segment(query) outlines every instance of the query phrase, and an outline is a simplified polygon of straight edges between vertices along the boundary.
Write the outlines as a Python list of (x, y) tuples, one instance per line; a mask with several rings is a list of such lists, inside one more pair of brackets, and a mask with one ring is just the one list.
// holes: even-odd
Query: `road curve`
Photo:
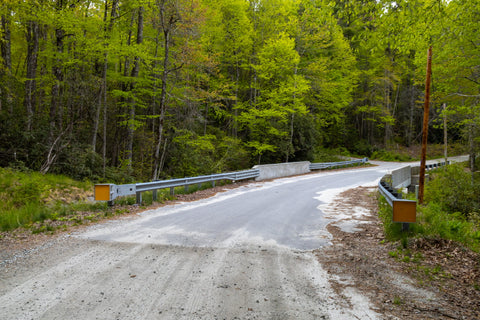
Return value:
[(329, 244), (330, 236), (325, 227), (330, 223), (343, 219), (327, 208), (338, 193), (359, 186), (374, 186), (385, 173), (402, 165), (393, 163), (377, 163), (377, 166), (338, 171), (329, 171), (259, 183), (253, 183), (197, 202), (178, 204), (144, 212), (137, 218), (110, 222), (93, 226), (84, 232), (58, 239), (34, 250), (10, 263), (3, 263), (0, 268), (0, 319), (268, 319), (376, 319), (382, 317), (372, 309), (369, 300), (356, 291), (351, 279), (334, 279), (345, 284), (347, 288), (341, 292), (331, 289), (329, 280), (336, 277), (325, 272), (311, 251)]

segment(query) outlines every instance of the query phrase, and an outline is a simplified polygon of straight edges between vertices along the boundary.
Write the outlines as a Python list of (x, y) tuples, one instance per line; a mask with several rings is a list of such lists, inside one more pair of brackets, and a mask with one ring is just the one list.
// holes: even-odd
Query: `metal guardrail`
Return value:
[(450, 163), (450, 161), (446, 161), (448, 162), (441, 162), (430, 164), (426, 164), (425, 169), (426, 167), (426, 171), (437, 169), (446, 165), (449, 165)]
[(411, 200), (401, 199), (402, 195), (391, 188), (385, 181), (381, 180), (378, 185), (378, 188), (380, 192), (385, 198), (387, 202), (393, 209), (393, 222), (409, 223), (416, 222), (416, 200)]
[(335, 168), (353, 165), (359, 164), (363, 164), (368, 162), (368, 158), (363, 158), (363, 159), (338, 162), (315, 163), (310, 163), (310, 170), (317, 170)]
[(400, 200), (407, 201), (402, 199), (402, 195), (394, 190), (393, 189), (389, 184), (382, 180), (381, 180), (378, 185), (379, 190), (380, 192), (385, 198), (387, 202), (390, 206), (393, 206), (394, 201), (396, 201)]
[(136, 203), (142, 203), (142, 193), (148, 191), (153, 191), (153, 200), (155, 201), (157, 197), (156, 191), (162, 189), (170, 188), (170, 193), (173, 195), (175, 187), (184, 186), (187, 190), (189, 185), (201, 184), (211, 182), (213, 187), (215, 185), (215, 181), (226, 180), (238, 181), (258, 177), (260, 173), (258, 169), (251, 169), (242, 171), (193, 177), (156, 181), (143, 183), (118, 185), (112, 184), (99, 184), (95, 185), (95, 200), (100, 201), (113, 201), (118, 197), (136, 195)]
[[(174, 194), (174, 188), (182, 186), (187, 190), (189, 185), (201, 184), (211, 182), (213, 187), (215, 186), (215, 181), (222, 180), (228, 180), (237, 181), (259, 177), (260, 173), (260, 169), (250, 169), (250, 170), (201, 176), (157, 181), (141, 183), (120, 185), (110, 184), (99, 184), (95, 185), (95, 201), (107, 201), (111, 204), (118, 197), (136, 195), (136, 202), (140, 204), (142, 201), (142, 193), (148, 191), (153, 191), (153, 201), (157, 200), (157, 190), (169, 188), (172, 195)], [(368, 162), (368, 158), (363, 159), (338, 162), (318, 163), (310, 164), (310, 170), (334, 168), (360, 164)]]
[[(400, 222), (404, 223), (404, 229), (408, 229), (407, 224), (416, 221), (416, 201), (412, 200), (407, 200), (401, 199), (402, 195), (396, 192), (384, 179), (385, 177), (378, 183), (378, 188), (380, 192), (385, 198), (387, 202), (393, 209), (393, 222)], [(425, 167), (426, 171), (434, 170), (445, 166), (450, 164), (451, 161), (442, 162), (437, 162), (428, 164), (427, 163)], [(412, 178), (412, 171), (415, 169), (418, 174), (418, 167), (406, 167), (410, 169), (408, 173), (407, 181), (411, 182)], [(392, 177), (392, 183), (395, 183), (395, 179), (396, 178)], [(406, 168), (402, 168), (401, 170)]]

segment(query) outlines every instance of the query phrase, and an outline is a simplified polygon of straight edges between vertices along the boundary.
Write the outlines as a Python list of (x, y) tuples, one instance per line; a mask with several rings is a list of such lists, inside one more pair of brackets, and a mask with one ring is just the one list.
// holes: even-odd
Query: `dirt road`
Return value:
[(357, 223), (370, 223), (362, 217), (372, 214), (359, 203), (351, 205), (348, 210), (338, 210), (334, 205), (334, 198), (346, 190), (363, 185), (375, 185), (380, 177), (391, 169), (392, 165), (357, 169), (354, 174), (347, 172), (331, 172), (281, 179), (231, 190), (201, 201), (174, 205), (143, 213), (138, 217), (101, 224), (84, 231), (54, 239), (28, 252), (20, 252), (0, 264), (0, 319), (293, 319), (384, 319), (372, 302), (372, 297), (358, 290), (353, 279), (335, 274), (321, 265), (322, 248), (328, 248), (333, 238), (326, 225), (333, 226), (349, 233), (355, 231)]

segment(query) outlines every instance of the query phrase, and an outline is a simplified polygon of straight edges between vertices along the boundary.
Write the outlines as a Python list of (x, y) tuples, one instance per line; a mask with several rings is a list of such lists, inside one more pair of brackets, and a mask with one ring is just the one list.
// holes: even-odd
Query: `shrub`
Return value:
[(333, 162), (344, 161), (344, 159), (340, 156), (347, 156), (349, 155), (347, 150), (339, 148), (335, 149), (328, 149), (320, 147), (316, 147), (314, 153), (314, 158), (312, 162), (316, 163), (325, 162)]
[(476, 251), (480, 249), (479, 235), (478, 225), (474, 222), (467, 220), (462, 213), (456, 213), (450, 214), (443, 209), (441, 205), (432, 202), (425, 206), (418, 207), (417, 218), (417, 223), (413, 225), (413, 229), (416, 234), (429, 237), (437, 237), (457, 241)]
[(456, 164), (435, 171), (431, 181), (427, 182), (425, 190), (425, 204), (417, 207), (417, 222), (410, 225), (410, 230), (407, 234), (401, 231), (401, 223), (392, 223), (392, 209), (382, 197), (379, 202), (379, 216), (383, 223), (386, 238), (392, 241), (401, 240), (404, 247), (408, 244), (408, 237), (418, 237), (439, 238), (456, 241), (475, 251), (480, 251), (480, 219), (478, 194), (479, 189), (478, 182), (472, 184), (470, 173), (465, 171), (462, 165)]
[(425, 187), (425, 203), (437, 203), (445, 210), (450, 213), (460, 212), (466, 217), (470, 216), (473, 212), (478, 212), (480, 208), (480, 198), (479, 200), (480, 185), (478, 182), (472, 183), (470, 174), (466, 172), (461, 164), (454, 164), (438, 170), (432, 174), (432, 180), (427, 183)]
[(372, 153), (372, 146), (367, 140), (363, 139), (360, 140), (355, 142), (351, 150), (354, 154), (370, 157)]
[(395, 152), (384, 150), (377, 150), (379, 151), (374, 151), (371, 156), (372, 160), (373, 159), (384, 161), (397, 161), (401, 162), (412, 161), (413, 159), (409, 156), (405, 154), (393, 153)]

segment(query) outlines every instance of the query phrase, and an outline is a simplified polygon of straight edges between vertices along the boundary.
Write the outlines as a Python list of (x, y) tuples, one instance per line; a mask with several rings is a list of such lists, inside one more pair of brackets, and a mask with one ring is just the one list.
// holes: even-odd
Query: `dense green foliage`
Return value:
[(392, 145), (415, 145), (420, 138), (427, 47), (434, 47), (430, 141), (443, 143), (443, 116), (448, 115), (448, 140), (468, 142), (470, 154), (478, 152), (480, 60), (478, 23), (480, 0), (408, 0), (394, 1), (380, 0), (83, 0), (25, 1), (3, 0), (0, 5), (0, 166), (25, 166), (36, 171), (61, 173), (75, 178), (122, 182), (201, 174), (246, 168), (258, 162), (269, 163), (323, 158), (315, 152), (331, 147), (366, 156)]
[(404, 244), (409, 236), (418, 237), (434, 237), (457, 241), (476, 251), (480, 251), (480, 177), (472, 183), (470, 174), (466, 171), (463, 165), (457, 164), (433, 171), (431, 180), (427, 182), (425, 190), (425, 204), (417, 207), (417, 223), (411, 224), (410, 232), (406, 233), (401, 231), (401, 223), (392, 223), (392, 209), (385, 201), (381, 201), (379, 214), (384, 224), (384, 228), (388, 239), (393, 240), (403, 239)]
[(480, 214), (480, 181), (471, 181), (471, 176), (462, 165), (450, 165), (443, 171), (435, 172), (431, 181), (427, 184), (425, 194), (425, 201), (428, 203), (436, 203), (445, 211), (452, 214), (457, 213), (467, 218), (471, 215)]

